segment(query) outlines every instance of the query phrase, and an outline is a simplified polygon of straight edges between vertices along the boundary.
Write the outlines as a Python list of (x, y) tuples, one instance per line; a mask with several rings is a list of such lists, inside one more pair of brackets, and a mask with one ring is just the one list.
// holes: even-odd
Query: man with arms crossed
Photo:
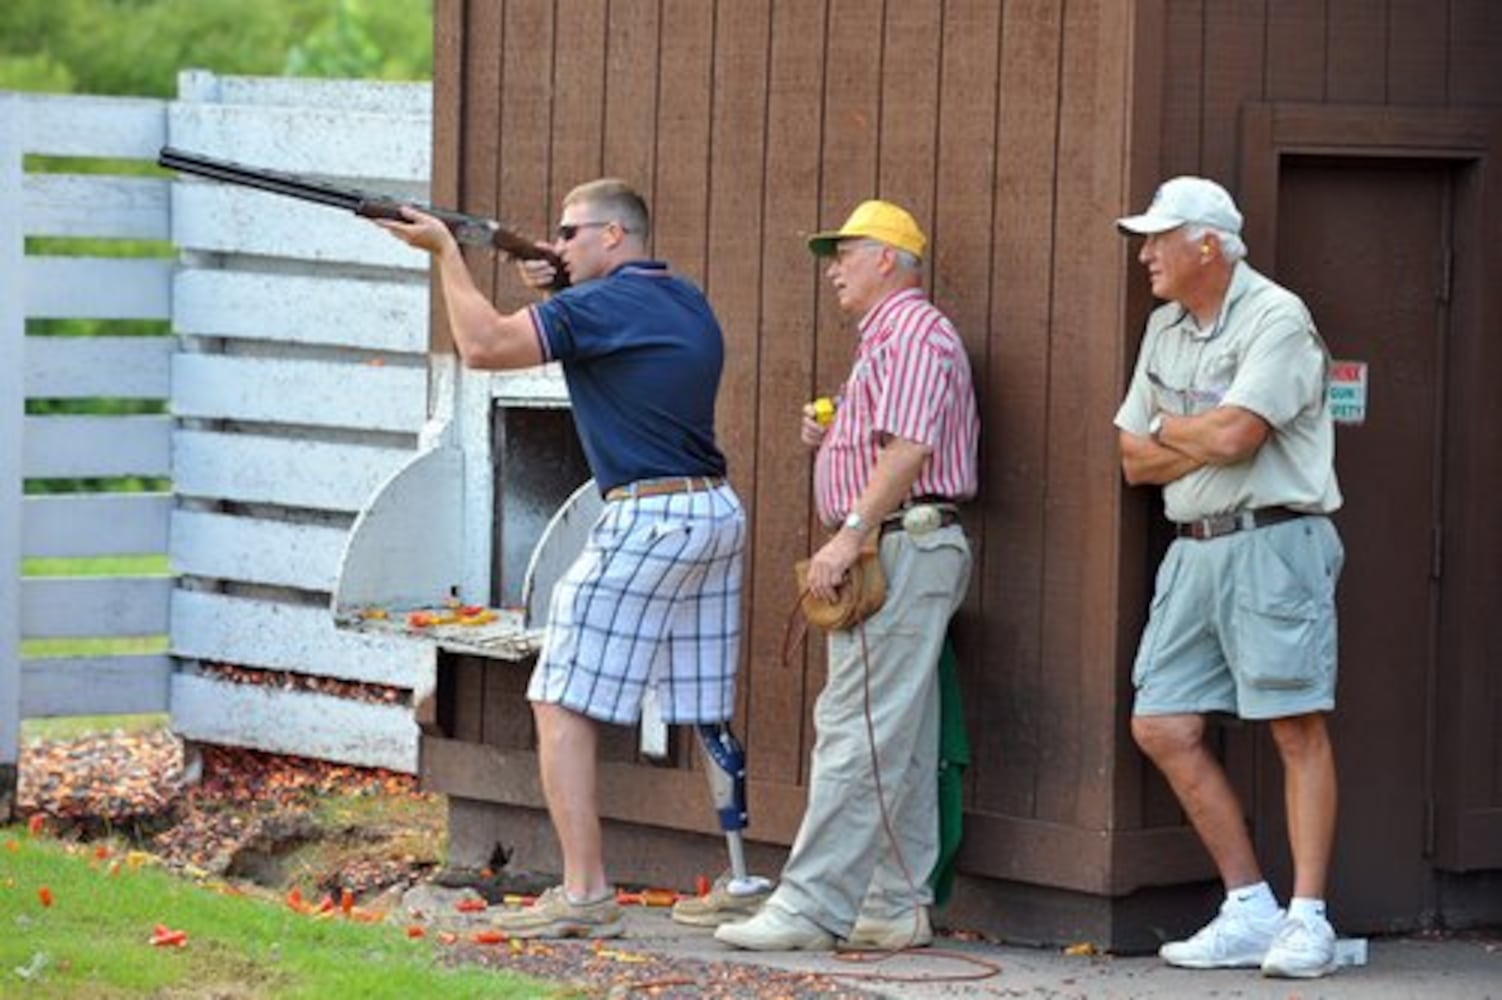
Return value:
[[(1223, 187), (1202, 178), (1179, 177), (1162, 184), (1146, 213), (1118, 220), (1120, 231), (1146, 237), (1137, 259), (1148, 269), (1154, 296), (1165, 301), (1149, 318), (1134, 376), (1115, 419), (1126, 481), (1160, 486), (1177, 534), (1164, 559), (1134, 668), (1136, 698), (1131, 726), (1136, 742), (1162, 771), (1216, 864), (1228, 894), (1217, 916), (1193, 937), (1163, 945), (1159, 954), (1170, 964), (1192, 968), (1259, 967), (1265, 975), (1313, 979), (1335, 969), (1335, 934), (1325, 915), (1324, 896), (1336, 818), (1336, 772), (1325, 714), (1333, 709), (1336, 678), (1335, 588), (1343, 560), (1342, 544), (1328, 516), (1342, 504), (1334, 470), (1333, 425), (1325, 403), (1329, 355), (1302, 300), (1246, 265), (1240, 213)], [(1205, 715), (1213, 711), (1267, 721), (1284, 767), (1288, 830), (1295, 870), (1291, 902), (1285, 914), (1263, 878), (1239, 804), (1221, 765), (1205, 744)]]

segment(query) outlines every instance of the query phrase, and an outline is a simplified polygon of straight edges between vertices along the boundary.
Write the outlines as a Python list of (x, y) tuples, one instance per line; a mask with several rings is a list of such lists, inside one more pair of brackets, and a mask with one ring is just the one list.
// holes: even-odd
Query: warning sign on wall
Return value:
[(1367, 363), (1358, 361), (1332, 361), (1330, 381), (1327, 394), (1327, 405), (1332, 418), (1336, 423), (1357, 425), (1364, 423), (1367, 406)]

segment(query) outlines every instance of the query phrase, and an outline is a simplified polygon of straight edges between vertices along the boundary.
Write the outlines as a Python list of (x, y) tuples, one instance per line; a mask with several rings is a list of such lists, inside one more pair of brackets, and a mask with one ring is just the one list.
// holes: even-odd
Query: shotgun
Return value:
[(157, 162), (159, 166), (179, 172), (347, 210), (365, 218), (403, 220), (400, 209), (405, 204), (444, 221), (460, 244), (495, 248), (516, 258), (546, 260), (556, 269), (552, 289), (561, 289), (569, 283), (566, 269), (560, 257), (493, 219), (442, 209), (363, 190), (335, 186), (290, 173), (258, 169), (165, 146), (161, 148)]

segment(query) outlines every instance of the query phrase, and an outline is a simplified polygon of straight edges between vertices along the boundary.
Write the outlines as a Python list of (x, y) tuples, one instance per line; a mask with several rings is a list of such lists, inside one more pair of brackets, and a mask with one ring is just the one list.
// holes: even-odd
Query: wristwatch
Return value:
[(864, 533), (866, 525), (864, 520), (860, 514), (856, 511), (852, 509), (846, 516), (842, 524), (843, 528), (859, 533)]
[(1163, 428), (1164, 418), (1162, 413), (1155, 413), (1150, 420), (1147, 428), (1149, 437), (1155, 442), (1159, 442)]

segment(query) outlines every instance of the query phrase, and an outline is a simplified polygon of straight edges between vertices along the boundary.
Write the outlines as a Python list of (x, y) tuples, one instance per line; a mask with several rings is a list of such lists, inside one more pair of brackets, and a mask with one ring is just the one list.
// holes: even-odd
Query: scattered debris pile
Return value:
[[(240, 748), (200, 746), (191, 769), (187, 766), (182, 742), (163, 728), (140, 733), (97, 733), (70, 740), (34, 741), (21, 749), (18, 798), (21, 815), (45, 815), (61, 837), (88, 840), (114, 834), (159, 857), (166, 866), (183, 872), (245, 878), (275, 889), (296, 874), (305, 875), (311, 889), (365, 893), (416, 883), (437, 865), (437, 841), (424, 850), (411, 850), (412, 831), (350, 825), (331, 826), (313, 814), (318, 801), (332, 795), (431, 802), (434, 817), (441, 811), (431, 797), (418, 791), (413, 776)], [(301, 847), (322, 843), (322, 863), (314, 859), (294, 872), (278, 862)], [(398, 851), (383, 850), (382, 841), (409, 841)], [(198, 771), (196, 783), (189, 780), (188, 770)]]

